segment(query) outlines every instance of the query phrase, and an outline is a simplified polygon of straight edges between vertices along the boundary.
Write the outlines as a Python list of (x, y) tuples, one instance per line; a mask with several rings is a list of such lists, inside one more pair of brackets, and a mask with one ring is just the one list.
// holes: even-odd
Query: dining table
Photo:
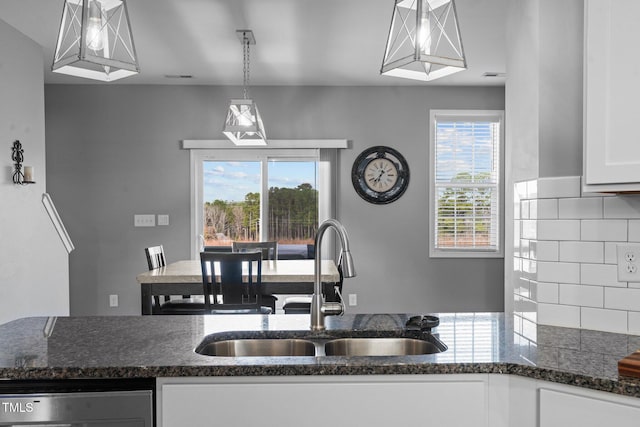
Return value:
[[(203, 295), (203, 288), (201, 264), (199, 260), (181, 260), (140, 274), (136, 278), (140, 286), (141, 298), (141, 314), (146, 315), (152, 314), (153, 296), (178, 295)], [(311, 259), (298, 259), (294, 260), (262, 260), (262, 286), (264, 294), (313, 294), (315, 277), (315, 261)], [(321, 280), (324, 294), (331, 300), (334, 292), (333, 285), (340, 282), (340, 275), (333, 260), (321, 260)]]

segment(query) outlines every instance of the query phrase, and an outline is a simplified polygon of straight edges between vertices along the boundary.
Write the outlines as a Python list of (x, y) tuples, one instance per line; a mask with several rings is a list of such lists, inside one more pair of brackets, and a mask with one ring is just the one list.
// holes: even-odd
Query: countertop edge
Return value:
[(343, 364), (329, 365), (282, 365), (274, 363), (270, 365), (204, 366), (96, 367), (82, 368), (0, 368), (0, 381), (11, 380), (49, 380), (123, 378), (198, 377), (220, 377), (239, 376), (243, 377), (313, 376), (400, 375), (485, 374), (496, 374), (511, 375), (622, 395), (640, 398), (640, 382), (624, 378), (617, 380), (593, 377), (564, 371), (512, 363), (490, 363), (410, 364), (347, 365)]

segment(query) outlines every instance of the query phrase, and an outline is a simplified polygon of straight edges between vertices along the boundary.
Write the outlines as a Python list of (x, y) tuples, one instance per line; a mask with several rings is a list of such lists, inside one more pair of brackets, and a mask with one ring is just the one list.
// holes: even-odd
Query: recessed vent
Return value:
[(485, 72), (484, 74), (483, 72), (483, 77), (491, 78), (498, 77), (506, 77), (506, 73), (504, 72)]

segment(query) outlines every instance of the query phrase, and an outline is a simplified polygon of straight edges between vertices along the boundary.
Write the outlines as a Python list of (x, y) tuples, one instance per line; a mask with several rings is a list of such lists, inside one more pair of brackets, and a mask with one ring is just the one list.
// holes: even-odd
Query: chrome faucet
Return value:
[(311, 329), (316, 331), (325, 329), (324, 318), (329, 315), (340, 315), (344, 313), (344, 302), (341, 295), (338, 292), (340, 303), (325, 302), (322, 293), (321, 270), (321, 244), (324, 233), (328, 228), (333, 228), (339, 236), (341, 247), (340, 261), (339, 264), (342, 268), (342, 273), (344, 278), (354, 277), (356, 274), (351, 254), (349, 248), (349, 241), (346, 230), (341, 223), (334, 219), (328, 219), (319, 226), (315, 239), (315, 256), (314, 260), (315, 266), (314, 294), (312, 298), (311, 307)]

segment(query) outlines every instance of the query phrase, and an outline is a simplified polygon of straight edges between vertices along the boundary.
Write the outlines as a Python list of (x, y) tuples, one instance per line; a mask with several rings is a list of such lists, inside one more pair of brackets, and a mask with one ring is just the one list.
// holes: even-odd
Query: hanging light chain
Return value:
[(248, 92), (250, 73), (250, 42), (249, 38), (245, 33), (243, 40), (243, 74), (244, 78), (243, 83), (243, 89), (244, 99), (248, 99)]

